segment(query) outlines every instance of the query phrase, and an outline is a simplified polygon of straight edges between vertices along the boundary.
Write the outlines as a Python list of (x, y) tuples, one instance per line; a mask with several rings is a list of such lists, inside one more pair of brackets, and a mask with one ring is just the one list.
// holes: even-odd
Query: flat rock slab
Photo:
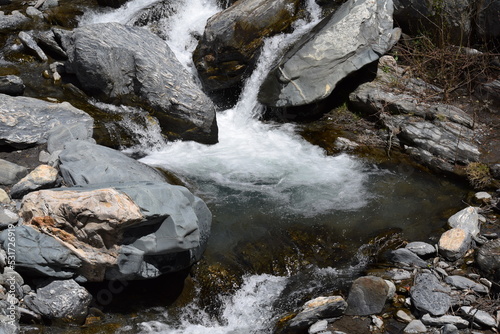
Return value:
[(18, 149), (22, 149), (28, 147), (45, 143), (50, 130), (59, 125), (80, 123), (84, 124), (91, 137), (93, 129), (93, 120), (88, 114), (66, 102), (58, 103), (52, 103), (37, 99), (22, 96), (16, 97), (0, 94), (0, 146), (5, 145)]

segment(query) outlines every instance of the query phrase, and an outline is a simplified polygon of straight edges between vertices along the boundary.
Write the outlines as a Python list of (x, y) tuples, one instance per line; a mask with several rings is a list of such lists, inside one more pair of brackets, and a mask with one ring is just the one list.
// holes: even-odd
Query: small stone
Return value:
[(460, 228), (468, 232), (473, 236), (477, 235), (480, 231), (479, 226), (479, 221), (478, 212), (477, 208), (471, 206), (458, 212), (452, 216), (448, 219), (448, 225), (452, 228)]
[(422, 323), (426, 325), (432, 326), (439, 327), (443, 326), (447, 324), (451, 324), (455, 326), (460, 329), (466, 328), (469, 326), (469, 322), (466, 320), (458, 316), (446, 315), (445, 315), (438, 317), (433, 317), (429, 314), (425, 314), (421, 319)]
[(11, 196), (14, 198), (20, 198), (30, 192), (33, 191), (46, 188), (54, 187), (57, 183), (58, 170), (53, 167), (46, 165), (40, 165), (25, 177), (22, 179), (11, 188)]
[(397, 319), (407, 323), (409, 323), (414, 320), (414, 318), (406, 312), (402, 310), (398, 310), (396, 314), (396, 317)]
[(50, 158), (50, 153), (44, 150), (41, 150), (39, 154), (39, 161), (44, 164), (47, 164)]
[(399, 263), (407, 265), (418, 266), (416, 267), (426, 268), (428, 265), (428, 263), (420, 258), (416, 254), (405, 248), (400, 248), (391, 252), (389, 256), (391, 261), (395, 263)]
[(27, 174), (28, 170), (24, 167), (8, 161), (0, 159), (0, 185), (12, 185), (18, 181)]
[(318, 321), (312, 325), (311, 326), (308, 330), (308, 334), (314, 334), (323, 333), (327, 330), (328, 322), (327, 320), (321, 320), (319, 321)]
[(10, 198), (8, 194), (1, 188), (0, 189), (0, 203), (8, 203), (10, 202)]
[(404, 269), (394, 268), (392, 269), (390, 269), (387, 273), (390, 278), (395, 281), (406, 280), (404, 279), (409, 279), (412, 277), (412, 273), (409, 271)]
[(308, 328), (319, 320), (338, 317), (344, 314), (347, 304), (343, 298), (339, 296), (332, 296), (328, 297), (319, 297), (305, 303), (301, 311), (289, 323), (288, 327), (293, 330)]
[(34, 7), (30, 6), (26, 8), (26, 14), (28, 17), (35, 18), (43, 19), (44, 18), (43, 13)]
[(494, 239), (496, 240), (491, 240), (486, 243), (480, 247), (476, 254), (476, 259), (477, 263), (482, 270), (489, 273), (492, 273), (500, 269), (500, 256), (497, 255), (500, 254), (500, 239)]
[(479, 279), (480, 283), (489, 288), (493, 287), (492, 286), (492, 282), (485, 278), (481, 278)]
[(457, 288), (464, 290), (472, 290), (475, 292), (484, 294), (488, 293), (488, 288), (485, 286), (481, 284), (475, 282), (468, 278), (456, 275), (452, 275), (445, 278), (445, 282)]
[(425, 242), (420, 242), (416, 241), (418, 242), (413, 242), (409, 243), (404, 247), (417, 255), (423, 257), (430, 256), (436, 253), (436, 251), (435, 247)]
[(477, 200), (482, 201), (489, 202), (492, 198), (492, 197), (489, 193), (485, 192), (478, 192), (474, 195)]
[(466, 318), (475, 323), (481, 326), (481, 327), (492, 328), (496, 327), (497, 323), (495, 318), (486, 312), (481, 310), (476, 309), (469, 306), (464, 306), (460, 307), (461, 314), (463, 314)]
[(23, 31), (20, 31), (18, 35), (19, 38), (25, 47), (29, 50), (35, 53), (41, 61), (45, 62), (49, 60), (47, 56), (42, 49), (38, 46), (36, 42), (31, 35)]
[(6, 228), (11, 224), (15, 224), (19, 221), (19, 216), (14, 212), (8, 209), (5, 209), (0, 207), (0, 228)]
[(439, 253), (444, 257), (451, 261), (455, 261), (463, 257), (468, 250), (471, 244), (472, 238), (471, 234), (465, 230), (461, 228), (452, 228), (441, 235), (439, 242)]
[(374, 315), (371, 316), (372, 321), (371, 329), (372, 332), (382, 329), (384, 325), (384, 321), (379, 317)]
[(406, 334), (426, 333), (427, 333), (427, 329), (425, 325), (419, 320), (413, 320), (404, 328), (403, 332)]
[(442, 334), (459, 334), (458, 328), (454, 325), (450, 324), (445, 324), (442, 329)]

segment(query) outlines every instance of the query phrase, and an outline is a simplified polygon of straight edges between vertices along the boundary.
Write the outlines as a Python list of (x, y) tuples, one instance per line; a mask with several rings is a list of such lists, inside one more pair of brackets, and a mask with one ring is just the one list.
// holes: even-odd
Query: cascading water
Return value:
[[(363, 242), (377, 231), (395, 227), (412, 234), (413, 238), (425, 238), (431, 233), (421, 224), (428, 224), (430, 229), (438, 229), (435, 223), (443, 209), (452, 206), (457, 196), (444, 194), (458, 189), (445, 181), (438, 183), (413, 169), (403, 171), (377, 168), (347, 154), (328, 156), (319, 148), (302, 139), (292, 124), (265, 123), (259, 120), (263, 107), (256, 101), (259, 85), (281, 50), (312, 28), (318, 22), (320, 10), (312, 0), (308, 4), (311, 20), (296, 22), (293, 34), (274, 36), (266, 41), (255, 71), (247, 81), (237, 104), (232, 108), (218, 113), (219, 144), (209, 146), (191, 142), (175, 142), (163, 143), (156, 134), (152, 138), (158, 145), (145, 145), (143, 162), (166, 169), (179, 177), (207, 202), (214, 215), (212, 234), (205, 256), (208, 262), (229, 261), (231, 265), (241, 266), (237, 259), (247, 255), (246, 246), (263, 241), (269, 244), (291, 243), (298, 259), (289, 260), (299, 262), (305, 257), (301, 249), (296, 250), (296, 240), (282, 239), (287, 232), (297, 226), (311, 229), (313, 254), (319, 254), (315, 241), (323, 247), (331, 247), (343, 241), (349, 244), (355, 251), (340, 251), (350, 260), (342, 264), (329, 262), (322, 270), (317, 263), (311, 263), (307, 272), (294, 273), (293, 265), (285, 264), (287, 276), (280, 276), (250, 272), (243, 277), (241, 286), (232, 295), (219, 295), (222, 307), (217, 317), (198, 306), (195, 299), (181, 310), (166, 308), (152, 321), (139, 318), (132, 324), (122, 329), (121, 333), (270, 333), (277, 316), (289, 308), (276, 306), (282, 301), (294, 302), (314, 291), (338, 287), (341, 280), (349, 281), (365, 268), (367, 259), (363, 254)], [(161, 34), (186, 69), (195, 75), (191, 54), (197, 43), (196, 36), (202, 34), (207, 19), (218, 11), (215, 0), (178, 0), (170, 3), (176, 14), (160, 22)], [(132, 0), (118, 10), (83, 15), (81, 24), (114, 21), (127, 23), (143, 9), (157, 2), (152, 0)], [(444, 207), (436, 208), (436, 203), (428, 198), (428, 193), (437, 193), (443, 187), (451, 187), (438, 196)], [(271, 261), (280, 262), (271, 246), (262, 257), (269, 257)], [(102, 108), (113, 108), (102, 104)]]

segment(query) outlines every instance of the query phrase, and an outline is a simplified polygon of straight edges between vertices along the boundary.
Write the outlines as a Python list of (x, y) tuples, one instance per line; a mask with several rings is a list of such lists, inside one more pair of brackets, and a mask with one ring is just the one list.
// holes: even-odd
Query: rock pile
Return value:
[[(481, 233), (480, 227), (487, 219), (479, 212), (485, 212), (500, 200), (490, 197), (484, 207), (468, 207), (451, 216), (448, 221), (449, 229), (441, 235), (438, 244), (434, 245), (420, 241), (407, 243), (405, 247), (391, 251), (388, 258), (395, 266), (391, 268), (373, 269), (369, 270), (368, 275), (357, 278), (352, 284), (346, 301), (342, 296), (321, 296), (306, 303), (287, 321), (283, 321), (275, 333), (312, 333), (316, 334), (361, 332), (366, 333), (458, 333), (463, 329), (474, 330), (478, 333), (498, 332), (500, 320), (500, 303), (499, 299), (500, 285), (500, 240), (496, 233), (489, 233), (483, 228)], [(480, 198), (482, 193), (478, 193), (475, 197)]]

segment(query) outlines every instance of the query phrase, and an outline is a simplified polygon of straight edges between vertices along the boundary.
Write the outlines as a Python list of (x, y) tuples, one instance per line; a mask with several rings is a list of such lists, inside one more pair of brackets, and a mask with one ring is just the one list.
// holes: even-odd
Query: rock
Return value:
[(60, 162), (60, 170), (65, 182), (71, 185), (80, 185), (104, 183), (117, 182), (121, 182), (130, 180), (139, 181), (151, 181), (162, 182), (166, 179), (156, 169), (135, 160), (118, 151), (103, 146), (90, 143), (91, 142), (76, 140), (70, 142), (65, 145), (65, 149), (59, 154)]
[(414, 285), (410, 290), (411, 301), (413, 306), (422, 313), (429, 313), (435, 316), (439, 316), (445, 314), (449, 309), (451, 305), (451, 299), (449, 294), (451, 290), (449, 287), (443, 286), (433, 274), (429, 273), (421, 273), (416, 276)]
[(347, 306), (346, 300), (339, 296), (331, 296), (329, 297), (319, 297), (305, 303), (301, 310), (290, 322), (287, 326), (291, 332), (302, 329), (306, 330), (310, 326), (320, 320), (342, 316)]
[(481, 310), (476, 309), (469, 306), (461, 306), (460, 309), (460, 313), (470, 321), (479, 325), (483, 328), (494, 328), (497, 326), (497, 322), (495, 318), (486, 312)]
[(35, 54), (40, 60), (44, 62), (48, 61), (48, 57), (38, 45), (34, 39), (31, 35), (23, 31), (21, 31), (18, 35), (19, 38), (25, 47), (27, 49), (31, 52)]
[(174, 272), (188, 267), (200, 259), (207, 243), (210, 232), (211, 214), (203, 201), (193, 195), (185, 188), (156, 181), (154, 182), (134, 182), (64, 189), (46, 190), (30, 193), (24, 197), (20, 213), (26, 223), (32, 227), (31, 231), (41, 231), (45, 237), (50, 238), (52, 243), (58, 243), (60, 250), (76, 254), (82, 263), (77, 267), (70, 265), (66, 266), (65, 259), (56, 263), (47, 263), (42, 259), (37, 258), (26, 264), (24, 260), (21, 264), (36, 270), (39, 266), (61, 268), (61, 271), (73, 273), (69, 277), (81, 276), (90, 281), (101, 281), (105, 279), (138, 279), (153, 278), (165, 273)]
[(455, 261), (463, 257), (468, 250), (471, 244), (472, 239), (471, 234), (464, 230), (460, 228), (453, 228), (443, 233), (440, 238), (438, 245), (440, 254), (447, 259), (451, 261)]
[(75, 74), (85, 91), (107, 102), (135, 105), (139, 103), (159, 120), (163, 132), (170, 140), (177, 139), (192, 140), (208, 144), (217, 143), (218, 137), (214, 104), (195, 83), (191, 75), (186, 71), (165, 42), (159, 37), (143, 28), (126, 26), (116, 23), (108, 23), (84, 26), (65, 33), (59, 32), (63, 48), (68, 56), (66, 71)]
[(8, 194), (4, 190), (0, 188), (0, 203), (8, 203), (10, 202), (10, 198)]
[(406, 312), (402, 310), (398, 310), (396, 313), (396, 317), (397, 319), (402, 321), (408, 323), (412, 322), (414, 319), (411, 315)]
[[(0, 316), (0, 332), (4, 334), (18, 334), (20, 330), (20, 326), (18, 322), (13, 320), (11, 323), (9, 318), (4, 316)], [(2, 317), (6, 317), (3, 320)]]
[(197, 47), (193, 53), (193, 59), (204, 87), (207, 91), (211, 92), (240, 86), (245, 78), (249, 76), (254, 67), (265, 38), (287, 31), (299, 15), (302, 2), (297, 0), (280, 0), (276, 1), (258, 0), (238, 1), (233, 5), (211, 17), (207, 22), (203, 36), (198, 43)]
[(89, 129), (93, 129), (93, 120), (89, 115), (66, 102), (58, 103), (52, 103), (28, 97), (12, 97), (4, 94), (0, 94), (0, 146), (4, 145), (8, 145), (18, 149), (45, 143), (50, 130), (59, 125), (66, 124), (64, 125), (79, 123), (84, 125)]
[(460, 329), (468, 328), (469, 324), (470, 323), (466, 320), (458, 316), (446, 315), (445, 315), (438, 317), (433, 317), (429, 314), (425, 314), (421, 319), (422, 323), (429, 326), (441, 327), (447, 324), (451, 324), (455, 326)]
[(308, 334), (318, 334), (325, 333), (325, 332), (327, 329), (328, 325), (328, 321), (326, 320), (322, 320), (318, 321), (309, 327), (308, 332)]
[(350, 289), (347, 301), (347, 308), (344, 314), (351, 315), (362, 316), (376, 314), (380, 313), (382, 310), (388, 297), (389, 288), (385, 281), (382, 278), (373, 276), (366, 276), (358, 278), (354, 281)]
[(445, 278), (445, 282), (457, 288), (464, 290), (472, 290), (477, 293), (484, 294), (488, 293), (489, 291), (487, 287), (481, 284), (475, 282), (465, 277), (456, 275), (451, 275), (453, 276), (448, 276)]
[(7, 75), (5, 76), (0, 76), (0, 94), (5, 94), (13, 96), (22, 95), (24, 92), (25, 86), (21, 78), (17, 76), (13, 75)]
[(427, 333), (427, 329), (425, 325), (419, 320), (413, 320), (404, 328), (403, 333), (407, 334), (426, 333)]
[(395, 263), (401, 263), (406, 265), (415, 266), (423, 268), (427, 268), (428, 264), (427, 262), (423, 260), (414, 253), (409, 250), (404, 248), (400, 248), (390, 252), (389, 258), (390, 260), (391, 261)]
[(492, 196), (488, 193), (483, 191), (484, 192), (479, 192), (475, 193), (474, 198), (479, 201), (483, 201), (488, 203), (489, 202), (492, 200)]
[(4, 11), (0, 11), (0, 30), (12, 30), (18, 28), (23, 24), (29, 21), (30, 19), (18, 11), (16, 10), (10, 13), (10, 15), (5, 15)]
[(10, 193), (12, 198), (18, 199), (29, 193), (36, 190), (45, 189), (57, 186), (58, 182), (58, 176), (59, 172), (56, 168), (46, 165), (40, 165), (31, 172), (12, 187)]
[(8, 209), (0, 207), (0, 230), (2, 230), (8, 227), (9, 225), (18, 223), (19, 217), (16, 212), (13, 212)]
[[(71, 278), (74, 274), (75, 270), (81, 267), (82, 261), (70, 249), (63, 247), (62, 243), (50, 236), (40, 232), (29, 226), (19, 225), (15, 227), (16, 239), (16, 270), (22, 273), (27, 273), (34, 276), (47, 276), (55, 278)], [(8, 247), (8, 231), (4, 230), (0, 235), (0, 243), (4, 248)]]
[(301, 39), (283, 56), (281, 61), (271, 70), (261, 86), (258, 97), (259, 101), (267, 106), (282, 107), (298, 106), (312, 103), (327, 98), (340, 80), (364, 66), (375, 61), (392, 47), (398, 40), (401, 32), (398, 28), (394, 29), (392, 19), (393, 5), (392, 0), (369, 1), (361, 0), (350, 0), (345, 3), (331, 15), (322, 20), (311, 33), (307, 34)]
[(469, 233), (473, 236), (477, 236), (480, 232), (479, 223), (479, 217), (478, 213), (477, 208), (473, 207), (468, 207), (451, 216), (448, 220), (448, 225), (452, 228), (461, 228)]
[(54, 27), (53, 30), (49, 30), (41, 32), (38, 32), (35, 36), (35, 40), (36, 38), (38, 44), (50, 54), (54, 56), (59, 59), (67, 59), (67, 55), (65, 51), (61, 47), (57, 41), (54, 30), (58, 31)]
[(393, 268), (389, 270), (388, 269), (387, 273), (392, 280), (397, 281), (408, 279), (409, 279), (412, 277), (412, 273), (410, 271), (402, 269), (397, 268)]
[(335, 141), (334, 145), (336, 149), (344, 151), (350, 151), (355, 149), (360, 146), (359, 145), (359, 144), (346, 138), (340, 137), (338, 137)]
[(484, 272), (489, 273), (493, 273), (496, 271), (500, 270), (500, 239), (497, 239), (489, 241), (480, 247), (476, 254), (476, 260), (478, 265)]
[(454, 325), (450, 324), (445, 324), (442, 328), (442, 334), (459, 334), (458, 328)]
[(419, 241), (415, 242), (411, 242), (406, 245), (405, 248), (411, 251), (417, 255), (421, 257), (428, 257), (433, 255), (436, 254), (436, 248), (433, 246), (427, 243), (423, 242), (417, 242)]
[(83, 124), (75, 123), (76, 124), (60, 125), (54, 128), (48, 133), (47, 144), (47, 148), (48, 152), (52, 154), (56, 151), (63, 151), (65, 144), (66, 144), (74, 140), (82, 140), (87, 141), (94, 144), (96, 142), (92, 138), (92, 129), (87, 127)]
[(57, 280), (38, 288), (35, 296), (27, 296), (24, 301), (28, 308), (45, 318), (54, 322), (70, 323), (83, 324), (88, 312), (88, 307), (93, 298), (88, 291), (73, 280), (56, 281)]
[(44, 17), (42, 12), (36, 8), (31, 6), (30, 6), (26, 8), (26, 15), (30, 17), (31, 18), (35, 19), (35, 18), (39, 19), (43, 19)]
[(28, 171), (27, 168), (2, 159), (0, 159), (0, 185), (11, 185), (16, 183), (22, 178), (27, 175)]

